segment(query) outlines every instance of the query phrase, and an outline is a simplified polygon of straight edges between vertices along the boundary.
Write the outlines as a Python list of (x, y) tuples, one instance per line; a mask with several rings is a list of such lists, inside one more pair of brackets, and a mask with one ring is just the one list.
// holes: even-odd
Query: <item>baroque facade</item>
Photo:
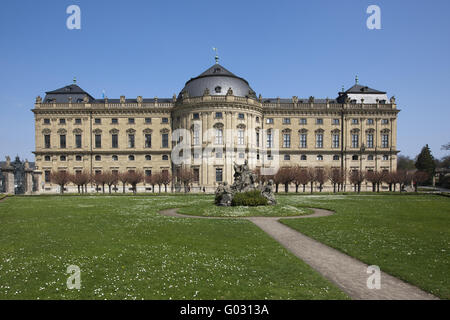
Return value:
[[(214, 65), (198, 76), (189, 80), (179, 94), (169, 98), (126, 98), (122, 96), (118, 99), (96, 99), (74, 83), (63, 88), (47, 92), (44, 98), (37, 97), (34, 110), (35, 120), (36, 167), (35, 176), (42, 178), (37, 184), (40, 192), (55, 192), (59, 189), (50, 180), (50, 171), (65, 170), (73, 173), (85, 171), (93, 174), (106, 171), (120, 172), (140, 169), (147, 175), (165, 170), (175, 176), (180, 167), (192, 168), (196, 180), (191, 190), (213, 192), (221, 181), (233, 182), (233, 162), (242, 163), (247, 159), (251, 169), (291, 166), (388, 171), (396, 169), (398, 151), (396, 145), (398, 109), (394, 97), (388, 99), (386, 93), (356, 83), (346, 91), (342, 90), (334, 99), (301, 98), (296, 96), (287, 99), (258, 97), (246, 80), (233, 74), (215, 61)], [(137, 191), (150, 191), (150, 187), (142, 182)], [(178, 185), (174, 179), (171, 190)]]

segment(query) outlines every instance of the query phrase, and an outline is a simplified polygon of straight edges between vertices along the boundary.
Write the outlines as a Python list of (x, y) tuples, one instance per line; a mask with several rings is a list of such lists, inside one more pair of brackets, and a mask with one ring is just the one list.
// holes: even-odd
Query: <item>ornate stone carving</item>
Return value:
[(143, 100), (142, 96), (138, 96), (137, 99), (137, 103), (141, 104)]
[(42, 98), (39, 96), (37, 96), (36, 99), (36, 103), (38, 104), (42, 103)]
[(207, 96), (210, 95), (210, 92), (208, 88), (207, 87), (204, 91), (203, 96)]
[(310, 96), (308, 101), (310, 102), (308, 103), (314, 103), (315, 98), (313, 97), (315, 96)]
[(233, 198), (236, 193), (252, 191), (252, 190), (260, 190), (262, 195), (267, 198), (269, 204), (275, 204), (276, 202), (272, 190), (273, 181), (266, 186), (262, 186), (258, 189), (255, 185), (256, 181), (256, 176), (249, 168), (247, 159), (244, 164), (240, 165), (234, 163), (234, 181), (232, 185), (228, 187), (227, 181), (219, 185), (215, 192), (216, 196), (216, 204), (222, 206), (230, 206)]
[(271, 178), (265, 186), (263, 186), (261, 193), (267, 200), (269, 205), (273, 205), (276, 204), (276, 200), (273, 191), (273, 181)]
[(233, 91), (231, 87), (227, 90), (227, 94), (225, 95), (232, 96), (233, 95)]
[(120, 102), (121, 104), (125, 103), (125, 96), (121, 95), (123, 96), (120, 96)]
[(392, 96), (390, 99), (390, 103), (393, 104), (395, 104), (396, 98), (395, 100), (395, 96)]
[(86, 94), (83, 98), (82, 102), (84, 103), (88, 103), (89, 102), (89, 98)]

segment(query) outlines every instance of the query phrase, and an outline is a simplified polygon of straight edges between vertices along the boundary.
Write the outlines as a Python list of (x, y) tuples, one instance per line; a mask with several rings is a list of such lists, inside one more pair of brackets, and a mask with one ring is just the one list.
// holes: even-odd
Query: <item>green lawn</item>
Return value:
[(369, 264), (374, 264), (380, 266), (381, 270), (398, 277), (423, 289), (441, 298), (450, 299), (450, 198), (436, 195), (366, 195), (322, 195), (278, 196), (281, 202), (296, 206), (315, 207), (334, 210), (336, 214), (329, 217), (310, 219), (281, 220), (287, 225), (321, 242), (338, 249)]
[(247, 207), (245, 206), (227, 207), (215, 206), (211, 197), (205, 198), (206, 197), (199, 199), (195, 206), (189, 206), (178, 209), (178, 212), (184, 214), (202, 216), (207, 216), (238, 217), (261, 216), (299, 216), (314, 213), (311, 209), (302, 207), (286, 201), (285, 197), (281, 198), (276, 205), (266, 206)]
[[(0, 203), (0, 299), (199, 299), (347, 299), (346, 295), (285, 249), (249, 221), (237, 219), (225, 220), (187, 219), (166, 217), (158, 214), (160, 209), (188, 206), (199, 208), (213, 200), (213, 196), (197, 195), (164, 196), (62, 196), (14, 197)], [(81, 267), (81, 291), (66, 289), (67, 267), (72, 264)]]

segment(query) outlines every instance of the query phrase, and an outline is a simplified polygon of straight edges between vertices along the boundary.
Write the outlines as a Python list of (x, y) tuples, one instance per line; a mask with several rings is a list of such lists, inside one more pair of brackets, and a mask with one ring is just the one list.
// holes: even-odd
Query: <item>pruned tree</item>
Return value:
[(71, 180), (71, 175), (66, 171), (63, 170), (59, 171), (52, 171), (50, 174), (50, 181), (60, 186), (60, 193), (63, 194), (64, 192), (65, 187)]
[[(391, 171), (392, 172), (387, 172), (383, 177), (383, 182), (385, 182), (389, 187), (389, 191), (396, 191), (396, 186), (397, 180), (396, 178), (397, 172)], [(393, 187), (395, 188), (392, 188)]]
[(92, 177), (92, 181), (96, 186), (96, 190), (98, 193), (98, 189), (100, 185), (102, 188), (102, 192), (105, 193), (105, 186), (107, 177), (106, 177), (105, 173), (101, 172), (97, 172), (99, 173), (94, 173)]
[(187, 168), (183, 168), (177, 171), (177, 179), (183, 184), (185, 193), (189, 192), (190, 190), (190, 184), (194, 181), (195, 177), (195, 176), (192, 170)]
[(365, 179), (365, 173), (360, 170), (351, 170), (349, 173), (349, 179), (351, 184), (354, 185), (355, 191), (356, 192), (360, 193), (361, 189), (361, 185), (362, 183)]
[(118, 182), (118, 174), (110, 171), (108, 171), (103, 173), (104, 179), (105, 184), (107, 185), (109, 190), (109, 194), (111, 194), (111, 189), (113, 185), (116, 186)]
[(327, 171), (325, 169), (321, 168), (315, 168), (314, 180), (318, 185), (319, 183), (319, 192), (322, 192), (323, 186), (328, 179)]
[(289, 189), (289, 184), (293, 182), (294, 178), (294, 174), (293, 173), (294, 171), (292, 167), (283, 167), (281, 168), (280, 168), (276, 175), (276, 178), (279, 183), (284, 184), (285, 188), (285, 192), (288, 193)]
[(375, 171), (367, 171), (365, 175), (367, 182), (368, 180), (371, 184), (372, 182), (372, 191), (375, 192), (375, 191), (378, 192), (380, 191), (380, 186), (383, 181), (384, 177), (386, 174), (385, 172)]
[(427, 172), (421, 171), (416, 171), (413, 175), (413, 179), (415, 191), (416, 193), (418, 190), (418, 185), (423, 183), (427, 181), (429, 179), (429, 175)]
[(82, 172), (77, 172), (74, 174), (70, 175), (70, 181), (78, 187), (78, 193), (84, 193), (84, 186), (88, 184), (90, 181), (90, 175), (88, 172), (84, 171)]
[(413, 175), (412, 171), (400, 170), (398, 170), (397, 173), (396, 178), (400, 186), (400, 191), (404, 190), (405, 186), (407, 185), (411, 185), (412, 179), (413, 179)]
[(135, 195), (137, 191), (137, 184), (141, 183), (144, 179), (144, 174), (140, 171), (129, 171), (127, 174), (127, 179), (128, 183), (132, 186), (132, 190)]
[[(339, 192), (340, 190), (341, 185), (344, 183), (345, 179), (344, 171), (339, 168), (332, 168), (329, 173), (329, 179), (331, 182), (333, 186), (333, 192), (336, 193), (336, 191)], [(337, 186), (337, 190), (336, 189)]]
[(314, 183), (316, 180), (316, 173), (314, 168), (308, 168), (307, 171), (308, 180), (310, 184), (310, 189), (311, 195), (313, 192)]
[(171, 182), (172, 177), (168, 171), (162, 171), (161, 174), (161, 181), (165, 188), (165, 190), (166, 194), (168, 190), (167, 189), (168, 186)]
[(129, 182), (128, 177), (128, 172), (120, 172), (118, 175), (118, 180), (122, 183), (123, 187), (123, 193), (127, 192), (126, 191), (126, 186)]
[(159, 189), (159, 193), (161, 193), (161, 187), (163, 183), (163, 178), (161, 173), (159, 172), (154, 175), (154, 182), (157, 186), (158, 184)]
[(296, 187), (296, 192), (298, 192), (298, 186), (301, 185), (303, 186), (303, 192), (305, 192), (306, 185), (310, 182), (310, 177), (308, 174), (308, 173), (307, 169), (296, 167), (294, 170), (294, 178), (293, 182), (295, 183)]

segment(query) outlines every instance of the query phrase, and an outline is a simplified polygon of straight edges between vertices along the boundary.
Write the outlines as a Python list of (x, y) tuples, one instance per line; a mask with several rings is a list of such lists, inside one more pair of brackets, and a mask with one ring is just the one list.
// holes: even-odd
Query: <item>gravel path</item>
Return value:
[[(391, 276), (383, 272), (380, 275), (380, 281), (381, 285), (380, 289), (369, 289), (366, 282), (372, 273), (367, 273), (368, 265), (341, 252), (325, 245), (279, 222), (279, 219), (297, 219), (330, 216), (333, 212), (322, 209), (314, 209), (314, 214), (303, 216), (279, 217), (243, 217), (238, 219), (245, 219), (252, 222), (268, 234), (283, 246), (322, 275), (337, 285), (353, 299), (364, 300), (380, 300), (384, 299), (393, 300), (422, 300), (437, 299), (436, 297), (424, 291), (401, 280)], [(177, 213), (177, 209), (168, 209), (160, 212), (162, 215), (174, 217), (210, 219), (237, 219), (232, 217), (208, 217), (184, 215)]]

